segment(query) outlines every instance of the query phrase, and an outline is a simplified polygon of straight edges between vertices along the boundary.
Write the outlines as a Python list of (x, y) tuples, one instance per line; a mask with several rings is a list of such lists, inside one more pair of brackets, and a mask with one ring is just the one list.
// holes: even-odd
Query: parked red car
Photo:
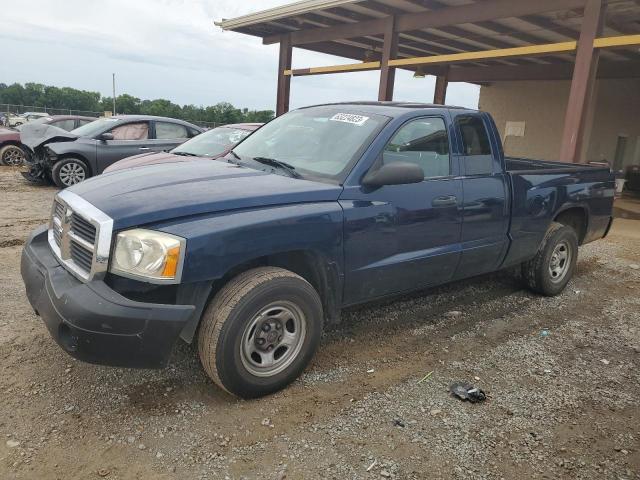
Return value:
[[(0, 127), (0, 164), (10, 166), (18, 166), (23, 164), (26, 156), (25, 151), (20, 139), (20, 127), (15, 128), (9, 127)], [(96, 120), (96, 118), (91, 117), (68, 115), (45, 116), (28, 123), (34, 123), (47, 124), (69, 131)]]
[(261, 123), (243, 123), (239, 124), (231, 124), (215, 128), (205, 132), (187, 141), (169, 152), (155, 153), (148, 153), (132, 156), (119, 161), (106, 168), (103, 173), (146, 165), (185, 161), (187, 157), (197, 157), (205, 159), (214, 159), (224, 156), (239, 142), (261, 126)]

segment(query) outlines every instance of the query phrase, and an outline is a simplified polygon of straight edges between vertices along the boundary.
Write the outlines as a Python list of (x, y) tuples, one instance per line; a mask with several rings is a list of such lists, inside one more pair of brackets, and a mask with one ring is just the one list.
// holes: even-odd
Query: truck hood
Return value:
[(20, 131), (21, 142), (32, 150), (48, 142), (65, 141), (76, 140), (78, 136), (55, 126), (44, 124), (25, 124)]
[(336, 201), (343, 189), (339, 186), (287, 177), (220, 161), (205, 161), (196, 159), (186, 162), (142, 166), (138, 168), (117, 171), (96, 176), (67, 189), (80, 196), (114, 219), (114, 229), (120, 229), (160, 222), (180, 217), (252, 208), (260, 208), (297, 203)]

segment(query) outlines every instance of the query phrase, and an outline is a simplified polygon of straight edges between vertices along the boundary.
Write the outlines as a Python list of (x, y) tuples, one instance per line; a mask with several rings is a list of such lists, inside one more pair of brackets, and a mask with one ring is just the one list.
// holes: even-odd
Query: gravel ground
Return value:
[[(218, 390), (203, 373), (193, 347), (179, 344), (169, 368), (159, 371), (117, 369), (78, 363), (56, 346), (26, 301), (19, 272), (21, 245), (30, 230), (47, 219), (55, 189), (24, 185), (16, 171), (1, 167), (0, 182), (4, 207), (0, 216), (0, 264), (3, 268), (0, 328), (0, 479), (205, 479), (240, 478), (431, 479), (593, 478), (620, 479), (640, 478), (640, 274), (640, 220), (618, 219), (608, 239), (582, 247), (576, 276), (563, 295), (550, 299), (528, 293), (508, 272), (486, 276), (345, 313), (343, 322), (325, 333), (319, 354), (304, 375), (286, 390), (261, 400), (240, 401)], [(457, 400), (446, 391), (455, 380), (468, 380), (487, 392), (487, 401), (475, 405)]]

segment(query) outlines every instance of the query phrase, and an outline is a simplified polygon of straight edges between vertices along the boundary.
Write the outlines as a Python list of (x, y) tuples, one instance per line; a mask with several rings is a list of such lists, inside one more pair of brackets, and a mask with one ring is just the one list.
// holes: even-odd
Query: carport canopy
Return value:
[[(509, 80), (550, 80), (571, 79), (568, 107), (566, 111), (560, 156), (563, 161), (576, 162), (579, 158), (588, 105), (592, 97), (596, 78), (623, 78), (640, 77), (640, 0), (307, 0), (215, 23), (222, 28), (262, 38), (264, 44), (280, 43), (276, 114), (288, 112), (291, 77), (371, 70), (380, 70), (378, 101), (393, 100), (395, 68), (400, 68), (436, 76), (434, 104), (444, 104), (448, 82), (467, 82), (481, 84)], [(354, 59), (350, 64), (291, 69), (292, 47)]]

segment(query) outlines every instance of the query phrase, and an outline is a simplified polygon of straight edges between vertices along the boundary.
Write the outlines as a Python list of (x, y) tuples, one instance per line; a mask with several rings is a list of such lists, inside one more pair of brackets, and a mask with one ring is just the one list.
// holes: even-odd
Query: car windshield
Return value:
[[(390, 118), (384, 116), (358, 111), (356, 107), (344, 105), (332, 105), (306, 108), (293, 111), (272, 120), (234, 148), (232, 152), (239, 157), (241, 162), (249, 162), (253, 159), (257, 159), (255, 166), (264, 169), (267, 160), (285, 163), (287, 167), (292, 167), (299, 176), (342, 182), (353, 165)], [(273, 164), (268, 168), (279, 173), (285, 169), (275, 170)]]
[(249, 135), (251, 131), (230, 127), (218, 127), (201, 134), (186, 142), (173, 150), (172, 153), (193, 155), (207, 157), (213, 157), (221, 155), (227, 150)]
[(115, 126), (121, 120), (116, 118), (101, 118), (77, 128), (69, 132), (82, 137), (92, 137), (101, 133)]

